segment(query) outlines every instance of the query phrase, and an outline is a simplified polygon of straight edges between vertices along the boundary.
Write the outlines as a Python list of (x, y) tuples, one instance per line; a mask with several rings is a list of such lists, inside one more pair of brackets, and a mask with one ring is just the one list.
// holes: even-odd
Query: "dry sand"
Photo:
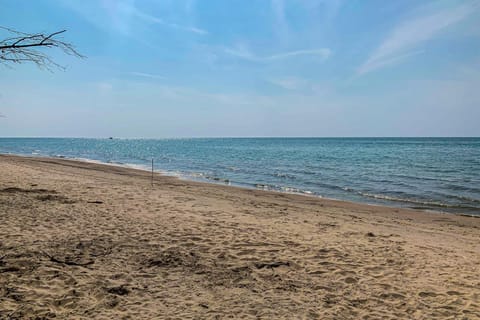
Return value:
[(157, 175), (152, 189), (148, 173), (125, 168), (54, 159), (34, 159), (0, 155), (0, 319), (234, 319), (480, 319), (480, 219), (456, 215), (440, 214), (373, 206), (193, 182)]

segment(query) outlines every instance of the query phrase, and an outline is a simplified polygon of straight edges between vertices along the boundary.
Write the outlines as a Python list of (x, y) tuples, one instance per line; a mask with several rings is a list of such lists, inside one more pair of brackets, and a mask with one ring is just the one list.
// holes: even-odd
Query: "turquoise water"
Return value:
[(309, 194), (329, 198), (376, 204), (480, 215), (480, 138), (240, 138), (139, 140), (119, 139), (0, 138), (0, 153), (86, 159), (148, 169), (153, 157), (156, 170), (189, 179), (236, 185), (253, 188)]

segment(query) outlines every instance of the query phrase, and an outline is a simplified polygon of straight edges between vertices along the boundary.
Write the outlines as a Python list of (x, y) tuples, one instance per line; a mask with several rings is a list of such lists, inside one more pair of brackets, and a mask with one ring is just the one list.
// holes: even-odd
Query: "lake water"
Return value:
[(0, 152), (19, 155), (60, 157), (96, 161), (149, 169), (153, 157), (156, 170), (184, 178), (261, 189), (314, 195), (329, 198), (374, 204), (435, 210), (448, 212), (480, 215), (480, 138), (255, 138), (167, 139), (149, 140), (143, 139), (21, 138), (0, 138)]

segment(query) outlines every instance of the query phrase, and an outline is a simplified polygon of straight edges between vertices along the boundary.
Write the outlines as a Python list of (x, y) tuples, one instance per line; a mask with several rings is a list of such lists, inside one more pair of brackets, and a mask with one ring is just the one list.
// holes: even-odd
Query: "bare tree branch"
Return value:
[(45, 35), (40, 33), (36, 34), (30, 34), (22, 32), (5, 27), (0, 26), (0, 29), (5, 31), (11, 35), (11, 37), (1, 40), (0, 41), (0, 64), (8, 65), (11, 64), (19, 64), (29, 62), (36, 64), (39, 68), (46, 69), (51, 71), (53, 67), (63, 69), (65, 68), (50, 58), (50, 56), (40, 50), (43, 48), (56, 48), (60, 49), (65, 53), (80, 58), (86, 58), (78, 52), (72, 44), (64, 41), (57, 36), (66, 32), (66, 29)]

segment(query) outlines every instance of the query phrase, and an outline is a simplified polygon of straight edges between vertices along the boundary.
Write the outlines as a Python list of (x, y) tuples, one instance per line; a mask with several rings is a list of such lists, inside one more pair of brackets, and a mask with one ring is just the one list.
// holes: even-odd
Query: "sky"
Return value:
[[(447, 136), (480, 136), (480, 0), (447, 1), (385, 0), (84, 0), (0, 0), (0, 26), (30, 33), (66, 30), (61, 39), (72, 43), (85, 59), (69, 56), (53, 49), (45, 50), (64, 70), (45, 71), (31, 64), (0, 66), (0, 136), (39, 137), (107, 137), (144, 138), (189, 137), (294, 137)], [(9, 36), (4, 31), (0, 31), (0, 40)]]

